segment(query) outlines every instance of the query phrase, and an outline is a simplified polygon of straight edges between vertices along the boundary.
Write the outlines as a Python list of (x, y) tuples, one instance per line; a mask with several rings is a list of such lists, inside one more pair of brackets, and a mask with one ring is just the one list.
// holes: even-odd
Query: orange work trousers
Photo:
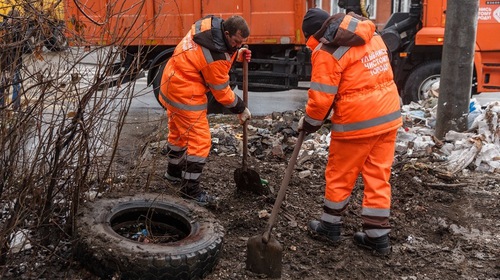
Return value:
[(190, 114), (183, 114), (179, 112), (173, 112), (169, 110), (167, 111), (168, 119), (168, 126), (169, 130), (168, 137), (168, 143), (173, 146), (178, 147), (187, 148), (187, 157), (191, 156), (201, 158), (207, 158), (210, 152), (211, 144), (211, 136), (206, 111), (203, 111), (198, 114), (188, 113)]
[(325, 192), (325, 211), (324, 220), (332, 222), (340, 222), (340, 214), (346, 209), (359, 174), (361, 173), (364, 184), (364, 193), (362, 205), (363, 228), (372, 236), (378, 236), (387, 233), (390, 228), (388, 221), (391, 204), (391, 186), (389, 182), (394, 155), (397, 128), (384, 134), (356, 139), (331, 139), (329, 150), (329, 157), (325, 172), (326, 185)]

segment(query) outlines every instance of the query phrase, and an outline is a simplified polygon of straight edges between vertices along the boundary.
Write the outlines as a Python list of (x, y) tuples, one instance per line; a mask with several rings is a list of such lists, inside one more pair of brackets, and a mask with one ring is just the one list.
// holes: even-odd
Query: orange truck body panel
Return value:
[[(497, 35), (500, 34), (500, 1), (480, 0), (479, 5), (475, 52), (474, 61), (478, 84), (478, 92), (495, 91), (499, 91), (500, 79), (500, 42)], [(424, 10), (422, 20), (423, 29), (419, 30), (415, 38), (415, 46), (422, 46), (443, 45), (446, 19), (445, 13), (447, 4), (447, 0), (424, 0), (423, 5)], [(495, 85), (491, 88), (489, 85)]]
[[(163, 1), (146, 0), (142, 1), (132, 0), (88, 0), (84, 2), (67, 0), (65, 14), (67, 22), (72, 34), (78, 36), (83, 44), (91, 44), (106, 45), (111, 44), (134, 45), (152, 45), (175, 46), (184, 36), (195, 21), (206, 15), (214, 15), (226, 18), (232, 15), (242, 15), (250, 25), (251, 35), (248, 44), (304, 44), (305, 41), (301, 31), (302, 18), (306, 10), (306, 0), (271, 1), (267, 0), (243, 0), (221, 1), (208, 0), (180, 1), (171, 0)], [(80, 3), (80, 7), (76, 6), (75, 2)]]
[[(447, 0), (426, 0), (424, 3), (424, 11), (422, 21), (423, 28), (417, 33), (415, 40), (416, 45), (443, 45), (445, 22), (446, 20), (445, 13), (447, 5)], [(476, 42), (481, 51), (500, 51), (500, 46), (499, 41), (491, 34), (500, 34), (500, 1), (480, 0), (480, 4), (478, 18), (477, 33)]]

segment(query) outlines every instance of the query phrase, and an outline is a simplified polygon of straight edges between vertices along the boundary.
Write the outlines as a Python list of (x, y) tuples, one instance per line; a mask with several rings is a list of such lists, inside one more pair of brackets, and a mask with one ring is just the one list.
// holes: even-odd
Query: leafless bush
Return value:
[[(46, 38), (56, 23), (51, 19), (48, 13), (36, 9), (27, 2), (23, 4), (26, 10), (15, 18), (23, 23), (21, 42), (16, 44), (3, 39), (1, 46), (2, 54), (16, 49), (18, 57), (24, 51), (20, 95), (22, 100), (21, 109), (13, 110), (14, 101), (7, 98), (4, 106), (0, 106), (0, 193), (1, 219), (0, 262), (6, 268), (19, 250), (13, 247), (14, 239), (21, 237), (20, 247), (29, 245), (33, 247), (45, 248), (57, 246), (61, 236), (71, 236), (74, 228), (75, 216), (80, 202), (89, 196), (90, 191), (103, 192), (104, 183), (113, 177), (113, 161), (120, 133), (134, 96), (133, 82), (114, 87), (106, 87), (108, 76), (117, 70), (112, 66), (120, 61), (120, 41), (113, 42), (113, 46), (91, 47), (91, 52), (82, 47), (63, 48), (63, 52), (51, 52), (39, 37)], [(141, 64), (140, 57), (135, 57), (131, 64)], [(30, 33), (28, 29), (38, 30), (37, 36)], [(73, 41), (85, 42), (81, 38), (72, 37)], [(8, 82), (6, 93), (13, 93)]]

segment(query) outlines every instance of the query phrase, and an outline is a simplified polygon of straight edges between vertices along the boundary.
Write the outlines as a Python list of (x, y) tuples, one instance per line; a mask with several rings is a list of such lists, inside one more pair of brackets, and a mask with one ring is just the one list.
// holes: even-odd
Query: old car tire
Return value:
[[(192, 203), (179, 198), (156, 194), (142, 194), (128, 197), (101, 199), (86, 205), (79, 212), (76, 231), (77, 241), (75, 248), (76, 255), (89, 270), (100, 277), (107, 279), (117, 276), (122, 279), (197, 279), (202, 278), (212, 271), (218, 261), (223, 242), (223, 228), (211, 215), (208, 210)], [(167, 243), (143, 243), (122, 236), (114, 230), (112, 226), (122, 224), (126, 221), (148, 216), (147, 220), (160, 221), (182, 231), (186, 236), (173, 242)]]

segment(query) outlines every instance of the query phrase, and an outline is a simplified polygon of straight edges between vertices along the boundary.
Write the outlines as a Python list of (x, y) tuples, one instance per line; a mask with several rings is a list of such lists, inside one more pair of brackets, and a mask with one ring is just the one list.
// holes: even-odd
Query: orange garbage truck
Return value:
[[(130, 74), (142, 69), (148, 70), (148, 83), (153, 86), (155, 94), (158, 94), (162, 69), (178, 43), (196, 20), (207, 15), (214, 15), (226, 18), (232, 15), (242, 15), (250, 25), (251, 34), (247, 43), (252, 51), (252, 60), (249, 65), (249, 89), (256, 91), (287, 90), (301, 87), (298, 81), (309, 81), (311, 72), (310, 58), (311, 52), (305, 46), (305, 39), (301, 30), (302, 19), (307, 9), (317, 4), (318, 0), (232, 0), (218, 1), (210, 0), (167, 0), (163, 1), (147, 0), (88, 0), (84, 1), (64, 0), (66, 21), (70, 43), (74, 45), (90, 45), (119, 46), (124, 51), (121, 68)], [(408, 12), (393, 13), (380, 32), (392, 55), (392, 66), (396, 82), (404, 103), (424, 99), (426, 92), (440, 79), (440, 73), (446, 15), (446, 0), (410, 0), (410, 8)], [(497, 38), (500, 33), (500, 1), (480, 0), (480, 5), (474, 62), (473, 93), (500, 91), (500, 42)], [(332, 7), (336, 5), (346, 10), (366, 14), (367, 0), (322, 0), (322, 7)], [(231, 85), (242, 85), (241, 65), (235, 64), (231, 73)], [(383, 1), (379, 0), (377, 5), (383, 5)], [(404, 0), (391, 0), (395, 2)]]
[[(163, 1), (145, 0), (141, 1), (131, 0), (95, 0), (79, 1), (65, 0), (66, 8), (65, 14), (69, 32), (70, 43), (74, 45), (101, 45), (120, 46), (124, 52), (123, 60), (130, 72), (138, 68), (148, 70), (148, 83), (153, 86), (156, 93), (158, 92), (162, 69), (176, 46), (189, 30), (195, 21), (207, 15), (213, 15), (225, 18), (234, 15), (240, 15), (245, 18), (249, 25), (251, 34), (247, 43), (252, 52), (252, 60), (249, 64), (249, 90), (284, 90), (298, 88), (298, 81), (310, 79), (310, 52), (305, 46), (305, 40), (301, 31), (302, 19), (308, 5), (305, 0), (241, 0), (221, 1), (199, 0), (190, 1), (168, 0)], [(231, 85), (242, 85), (242, 76), (241, 65), (236, 65), (231, 72)]]

